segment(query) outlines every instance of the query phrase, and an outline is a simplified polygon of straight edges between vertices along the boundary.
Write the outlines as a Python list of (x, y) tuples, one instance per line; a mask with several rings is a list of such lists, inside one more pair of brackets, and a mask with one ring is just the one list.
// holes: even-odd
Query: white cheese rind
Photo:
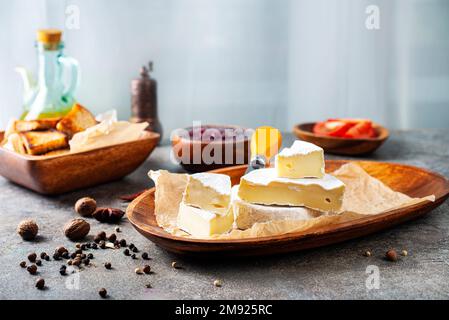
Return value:
[(313, 152), (323, 152), (322, 148), (314, 144), (307, 142), (299, 140), (296, 140), (290, 148), (284, 148), (278, 155), (282, 156), (283, 157), (292, 157), (298, 155), (305, 155), (309, 154)]

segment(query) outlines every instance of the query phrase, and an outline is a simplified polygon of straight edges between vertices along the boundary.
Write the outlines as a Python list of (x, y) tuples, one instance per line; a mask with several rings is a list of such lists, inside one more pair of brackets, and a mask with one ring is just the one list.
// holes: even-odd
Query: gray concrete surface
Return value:
[[(152, 259), (150, 264), (155, 274), (142, 276), (134, 274), (134, 269), (143, 264), (142, 259), (134, 260), (125, 257), (120, 250), (101, 250), (93, 251), (95, 258), (92, 266), (71, 277), (61, 277), (58, 272), (61, 262), (44, 262), (39, 276), (45, 278), (48, 288), (42, 292), (34, 288), (35, 278), (19, 267), (19, 262), (26, 259), (28, 253), (46, 251), (50, 253), (60, 244), (72, 249), (74, 245), (64, 237), (61, 230), (65, 222), (76, 216), (72, 208), (75, 201), (82, 196), (92, 196), (103, 206), (126, 207), (117, 199), (118, 195), (136, 192), (151, 185), (146, 174), (148, 170), (160, 168), (180, 170), (168, 160), (169, 146), (157, 149), (140, 169), (121, 181), (56, 197), (44, 197), (0, 179), (0, 299), (99, 299), (97, 288), (106, 287), (112, 299), (377, 299), (449, 298), (449, 204), (445, 203), (426, 217), (374, 235), (335, 245), (309, 251), (278, 256), (218, 261), (188, 259), (169, 254), (138, 234), (126, 219), (121, 223), (122, 232), (119, 237), (124, 237), (149, 253)], [(449, 130), (444, 130), (394, 131), (390, 140), (369, 159), (407, 163), (436, 171), (449, 177)], [(26, 217), (36, 219), (41, 229), (37, 242), (23, 242), (15, 232), (17, 223)], [(378, 266), (380, 274), (380, 288), (370, 290), (365, 286), (368, 276), (366, 270), (369, 265)], [(395, 263), (383, 261), (384, 252), (389, 248), (407, 249), (410, 255)], [(92, 235), (99, 231), (113, 232), (114, 226), (100, 224), (91, 219)], [(213, 287), (213, 281), (218, 278), (223, 280), (223, 288)], [(184, 269), (176, 270), (171, 268), (171, 261), (177, 261)], [(112, 262), (113, 270), (105, 270), (102, 264), (108, 261)], [(367, 249), (374, 253), (369, 259), (361, 255)], [(151, 283), (152, 289), (145, 288), (146, 283)]]

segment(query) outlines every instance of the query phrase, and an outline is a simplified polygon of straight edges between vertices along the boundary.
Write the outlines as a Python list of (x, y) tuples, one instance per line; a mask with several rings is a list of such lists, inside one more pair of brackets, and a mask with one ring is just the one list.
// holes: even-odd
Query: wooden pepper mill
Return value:
[(158, 118), (157, 93), (157, 82), (149, 76), (153, 69), (153, 62), (149, 62), (149, 67), (143, 66), (140, 73), (140, 78), (133, 80), (131, 84), (132, 104), (132, 113), (131, 122), (137, 123), (146, 122), (150, 123), (146, 130), (159, 133), (162, 140), (162, 127)]

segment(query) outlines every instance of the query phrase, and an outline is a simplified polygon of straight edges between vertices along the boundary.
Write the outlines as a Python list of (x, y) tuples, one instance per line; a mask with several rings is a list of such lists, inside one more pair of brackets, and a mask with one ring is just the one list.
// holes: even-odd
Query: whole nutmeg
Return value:
[(64, 233), (66, 237), (73, 241), (82, 239), (89, 233), (90, 229), (90, 224), (84, 220), (82, 219), (74, 219), (70, 221), (64, 226)]
[(27, 219), (20, 222), (17, 228), (17, 233), (21, 236), (23, 240), (29, 241), (34, 240), (38, 233), (38, 226), (34, 220)]
[(93, 214), (92, 216), (97, 220), (100, 222), (111, 223), (115, 223), (119, 222), (122, 217), (123, 217), (124, 213), (122, 210), (114, 208), (98, 208)]
[(96, 201), (93, 199), (89, 197), (85, 197), (78, 200), (75, 205), (75, 211), (79, 214), (84, 217), (90, 217), (96, 211), (97, 207)]

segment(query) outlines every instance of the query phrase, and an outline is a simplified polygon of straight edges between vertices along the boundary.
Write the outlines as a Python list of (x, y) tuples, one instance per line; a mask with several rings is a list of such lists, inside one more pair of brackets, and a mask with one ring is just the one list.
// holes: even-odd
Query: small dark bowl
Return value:
[(371, 153), (378, 149), (389, 137), (389, 130), (375, 123), (374, 122), (373, 127), (377, 135), (375, 138), (357, 139), (353, 139), (334, 137), (323, 136), (313, 133), (313, 128), (316, 123), (305, 123), (296, 125), (293, 129), (293, 133), (300, 139), (317, 145), (323, 148), (325, 152), (340, 155), (350, 155), (348, 156), (366, 155)]
[[(178, 133), (181, 129), (184, 132), (193, 130), (191, 126), (190, 128), (177, 129), (171, 138), (173, 154), (175, 158), (186, 171), (191, 172), (200, 172), (238, 165), (248, 164), (250, 156), (250, 138), (246, 136), (235, 139), (217, 140), (213, 141), (205, 140), (197, 140)], [(246, 128), (230, 125), (203, 125), (202, 128), (207, 129), (215, 129), (220, 130), (227, 129), (240, 130), (243, 132)], [(216, 156), (219, 161), (207, 161), (197, 154), (203, 155), (203, 151), (215, 156), (214, 152), (208, 152), (211, 150), (220, 150), (221, 154)], [(225, 155), (232, 149), (232, 157)], [(208, 146), (209, 150), (206, 149)]]

